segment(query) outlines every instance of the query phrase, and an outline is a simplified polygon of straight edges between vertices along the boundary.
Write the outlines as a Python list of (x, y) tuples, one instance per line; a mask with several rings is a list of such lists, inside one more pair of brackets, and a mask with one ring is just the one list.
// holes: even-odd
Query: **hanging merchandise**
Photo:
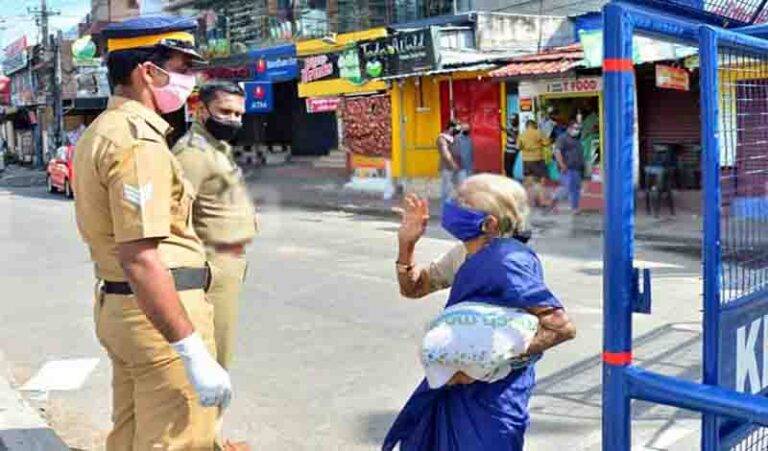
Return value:
[(560, 179), (560, 174), (558, 166), (555, 160), (553, 159), (547, 163), (548, 178), (552, 181), (557, 183)]
[(524, 169), (523, 165), (522, 152), (517, 152), (516, 155), (513, 168), (513, 178), (519, 181), (522, 181), (524, 177)]
[(349, 98), (345, 99), (340, 107), (341, 116), (344, 125), (343, 138), (344, 146), (352, 153), (365, 156), (390, 158), (391, 150), (391, 101), (388, 95)]

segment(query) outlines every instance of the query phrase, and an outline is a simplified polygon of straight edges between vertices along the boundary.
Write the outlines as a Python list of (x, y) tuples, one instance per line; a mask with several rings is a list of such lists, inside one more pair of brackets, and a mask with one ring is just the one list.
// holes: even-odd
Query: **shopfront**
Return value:
[(502, 145), (501, 136), (502, 112), (501, 103), (503, 86), (487, 77), (479, 76), (468, 76), (464, 78), (460, 75), (440, 82), (441, 125), (444, 129), (451, 118), (470, 126), (470, 138), (473, 145), (473, 163), (475, 172), (481, 172), (502, 173)]
[(373, 29), (360, 32), (339, 35), (333, 40), (316, 40), (297, 43), (297, 52), (300, 56), (300, 82), (297, 95), (301, 98), (306, 115), (320, 119), (325, 118), (332, 119), (337, 131), (332, 135), (318, 136), (316, 142), (322, 139), (338, 138), (338, 148), (346, 153), (354, 182), (362, 181), (364, 186), (369, 186), (378, 191), (388, 189), (391, 160), (391, 106), (387, 83), (377, 79), (380, 74), (376, 65), (369, 65), (361, 46), (368, 46), (387, 36), (385, 29)]
[(587, 210), (600, 210), (602, 206), (602, 160), (601, 155), (604, 129), (602, 107), (602, 76), (581, 76), (573, 75), (568, 77), (533, 80), (521, 80), (519, 84), (519, 112), (521, 127), (530, 119), (540, 124), (544, 118), (551, 113), (559, 126), (564, 127), (573, 120), (582, 122), (582, 144), (584, 148), (586, 165), (585, 172), (586, 179), (581, 208)]

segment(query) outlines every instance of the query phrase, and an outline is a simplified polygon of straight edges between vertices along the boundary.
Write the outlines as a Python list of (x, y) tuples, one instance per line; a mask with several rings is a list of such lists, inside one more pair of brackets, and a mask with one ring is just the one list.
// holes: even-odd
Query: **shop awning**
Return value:
[(440, 68), (426, 71), (403, 74), (382, 78), (382, 80), (390, 80), (421, 76), (434, 75), (458, 72), (465, 72), (488, 71), (497, 68), (501, 61), (505, 62), (520, 55), (520, 52), (508, 53), (494, 53), (482, 52), (472, 49), (441, 49)]
[(483, 63), (474, 65), (459, 67), (444, 67), (442, 68), (424, 72), (417, 72), (381, 78), (383, 81), (400, 79), (412, 77), (416, 77), (461, 72), (466, 72), (487, 71), (499, 67), (494, 64)]
[(97, 113), (106, 109), (108, 101), (108, 97), (79, 97), (72, 99), (63, 99), (62, 104), (66, 114), (71, 115)]
[(584, 54), (582, 44), (578, 43), (567, 46), (550, 49), (539, 53), (516, 57), (507, 65), (491, 72), (490, 76), (498, 78), (504, 78), (537, 75), (555, 75), (567, 72), (577, 67), (583, 66)]

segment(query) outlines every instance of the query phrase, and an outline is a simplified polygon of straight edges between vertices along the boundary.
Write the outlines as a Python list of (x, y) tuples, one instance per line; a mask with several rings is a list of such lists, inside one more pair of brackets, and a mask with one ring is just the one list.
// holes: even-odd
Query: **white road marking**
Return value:
[(80, 389), (99, 362), (99, 358), (82, 358), (78, 359), (72, 359), (54, 360), (46, 362), (40, 370), (28, 381), (19, 390), (34, 392), (63, 391), (71, 391)]
[[(647, 268), (651, 269), (658, 268), (684, 269), (685, 267), (682, 265), (668, 263), (662, 262), (658, 262), (639, 260), (634, 260), (635, 266), (639, 268)], [(603, 264), (602, 260), (593, 260), (595, 261), (590, 261), (583, 264), (581, 268), (587, 269), (591, 269), (598, 270), (603, 268)]]

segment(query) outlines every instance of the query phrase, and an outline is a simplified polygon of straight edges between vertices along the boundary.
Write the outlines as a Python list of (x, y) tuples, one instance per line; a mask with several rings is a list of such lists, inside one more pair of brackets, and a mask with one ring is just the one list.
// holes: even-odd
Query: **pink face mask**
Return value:
[(168, 75), (168, 82), (165, 86), (159, 87), (152, 85), (151, 87), (156, 104), (161, 113), (170, 113), (178, 110), (183, 107), (193, 90), (196, 83), (196, 79), (194, 75), (188, 75), (165, 71), (160, 68), (156, 68)]

